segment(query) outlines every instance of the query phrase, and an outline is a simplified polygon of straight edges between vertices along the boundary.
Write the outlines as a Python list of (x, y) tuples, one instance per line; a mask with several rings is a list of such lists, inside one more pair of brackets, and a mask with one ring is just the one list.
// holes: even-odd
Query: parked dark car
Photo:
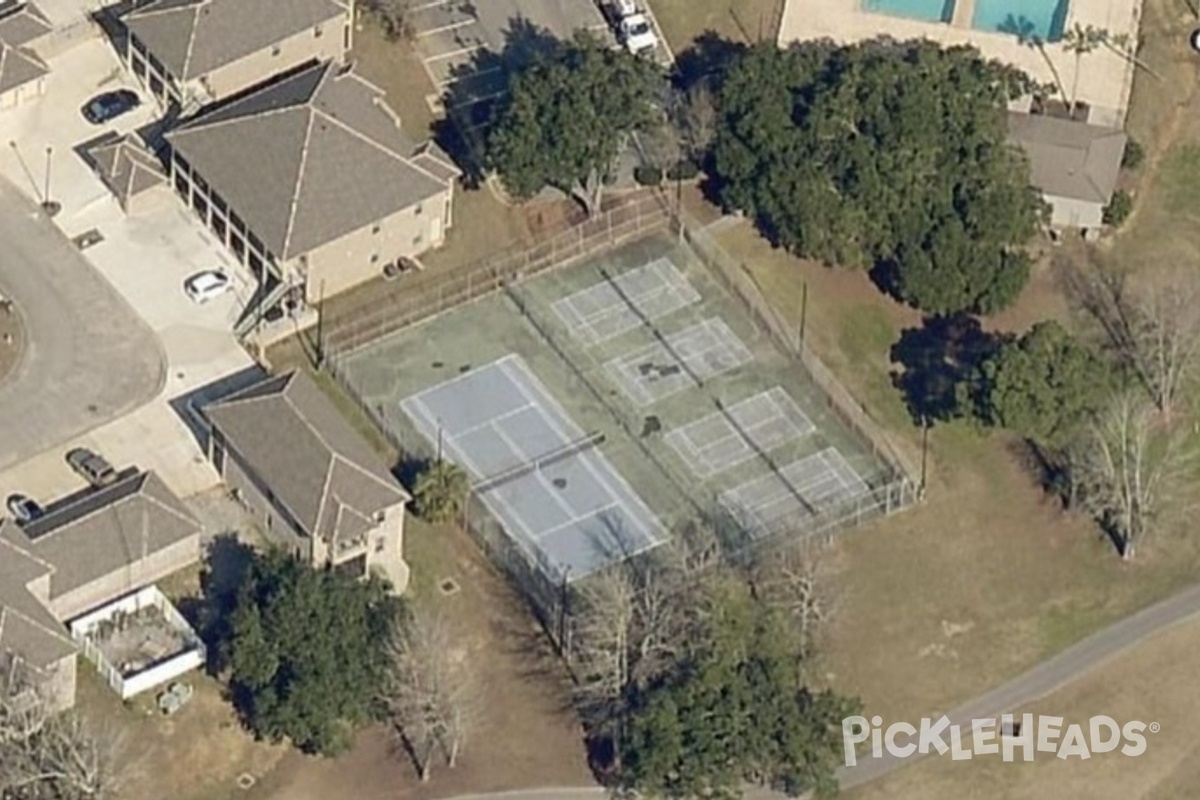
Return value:
[(97, 125), (105, 123), (138, 107), (141, 101), (137, 94), (132, 91), (123, 89), (104, 93), (97, 96), (88, 101), (82, 108), (82, 114), (90, 122)]
[(42, 507), (34, 500), (23, 494), (13, 494), (8, 497), (6, 503), (9, 513), (21, 525), (35, 520), (44, 515)]
[(105, 459), (87, 448), (75, 448), (67, 453), (66, 460), (73, 470), (95, 487), (105, 486), (113, 482), (117, 476), (115, 468)]

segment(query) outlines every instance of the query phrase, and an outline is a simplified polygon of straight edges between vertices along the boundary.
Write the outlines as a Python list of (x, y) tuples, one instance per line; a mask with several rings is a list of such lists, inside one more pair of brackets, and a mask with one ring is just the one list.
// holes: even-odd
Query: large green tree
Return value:
[(589, 215), (599, 210), (603, 185), (632, 133), (661, 125), (664, 75), (652, 61), (605, 45), (593, 37), (584, 34), (536, 55), (510, 72), (507, 95), (500, 101), (485, 136), (486, 163), (499, 173), (508, 192), (526, 199), (549, 185), (577, 198)]
[(644, 794), (677, 797), (737, 796), (744, 781), (781, 787), (793, 795), (812, 789), (825, 793), (836, 789), (835, 772), (842, 754), (841, 720), (857, 711), (857, 703), (827, 691), (815, 691), (805, 684), (800, 643), (778, 612), (759, 603), (742, 587), (734, 587), (712, 604), (711, 614), (690, 655), (682, 659), (671, 674), (635, 695), (624, 746), (622, 773), (626, 787)]
[(750, 48), (726, 71), (719, 90), (719, 117), (713, 151), (714, 176), (725, 205), (750, 213), (773, 241), (799, 254), (829, 263), (874, 268), (886, 287), (911, 304), (933, 313), (992, 312), (1012, 301), (1028, 277), (1028, 261), (1021, 248), (1035, 230), (1042, 203), (1029, 185), (1025, 158), (1006, 142), (1007, 100), (1031, 88), (1031, 79), (1013, 68), (983, 60), (972, 47), (941, 48), (927, 41), (899, 42), (880, 40), (840, 48), (824, 42), (798, 44), (781, 51), (772, 44)]
[(390, 666), (390, 650), (400, 602), (389, 594), (387, 584), (374, 577), (364, 581), (335, 570), (316, 570), (284, 552), (255, 555), (238, 589), (222, 649), (230, 668), (233, 696), (247, 722), (258, 735), (275, 740), (287, 739), (305, 751), (333, 755), (348, 746), (353, 729), (371, 718), (375, 703)]
[(1091, 349), (1054, 321), (1038, 323), (1020, 338), (1005, 340), (993, 355), (981, 364), (978, 395), (980, 418), (988, 424), (1008, 428), (1042, 446), (1061, 447), (1091, 415), (1100, 409), (1112, 392), (1111, 368)]

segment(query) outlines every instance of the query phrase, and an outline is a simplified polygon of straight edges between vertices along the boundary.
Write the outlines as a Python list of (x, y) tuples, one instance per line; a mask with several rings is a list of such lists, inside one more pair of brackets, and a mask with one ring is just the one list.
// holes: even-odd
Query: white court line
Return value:
[(484, 48), (484, 45), (480, 44), (445, 53), (441, 53), (433, 56), (427, 56), (423, 59), (427, 64), (431, 62), (468, 54)]
[(510, 353), (500, 358), (479, 367), (459, 374), (411, 395), (405, 399), (422, 398), (427, 395), (473, 377), (490, 369), (499, 368), (503, 363), (519, 357), (514, 353)]
[[(544, 490), (569, 518), (573, 517), (577, 512), (564, 501), (544, 477), (542, 471), (539, 466), (532, 473)], [(534, 457), (530, 455), (514, 441), (501, 429), (497, 427), (495, 431), (506, 444), (518, 454), (523, 462), (535, 461)]]
[(484, 421), (460, 431), (456, 431), (453, 435), (457, 437), (464, 437), (486, 427), (491, 426), (500, 421), (516, 415), (534, 407), (533, 403), (527, 402), (523, 405), (512, 409), (495, 416), (491, 417)]
[(536, 537), (534, 541), (538, 542), (542, 539), (548, 537), (580, 522), (616, 508), (622, 508), (621, 502), (614, 500), (613, 502), (583, 514), (576, 515), (567, 521), (544, 531)]
[[(425, 428), (424, 436), (430, 444), (436, 447), (438, 426), (432, 410), (418, 396), (411, 396), (401, 401), (400, 406), (407, 412), (406, 404), (412, 405), (421, 421), (418, 425), (424, 424)], [(481, 479), (486, 477), (477, 465), (458, 444), (453, 434), (447, 434), (443, 428), (441, 437), (443, 448), (452, 456), (451, 460), (461, 464)]]
[(454, 30), (471, 25), (476, 24), (477, 20), (472, 18), (458, 21), (426, 30), (416, 33), (415, 38), (421, 38), (443, 32)]
[[(626, 502), (594, 468), (589, 453), (582, 451), (579, 455), (581, 461), (595, 480), (603, 487), (610, 497), (626, 506)], [(615, 476), (628, 491), (628, 497), (646, 514), (648, 519), (658, 523), (657, 517), (645, 504), (626, 480), (609, 465), (606, 471)], [(565, 423), (575, 427), (561, 405), (547, 392), (540, 392), (540, 387), (532, 386), (528, 388), (544, 394), (550, 409), (554, 410)], [(546, 414), (546, 422), (562, 437), (565, 433), (559, 426), (553, 415)], [(657, 537), (642, 529), (648, 539), (654, 542), (662, 542)], [(629, 515), (641, 529), (641, 524), (633, 514)], [(531, 396), (521, 387), (522, 394), (531, 401)], [(568, 436), (566, 442), (572, 441)], [(627, 511), (633, 510), (627, 507)]]
[(447, 5), (454, 0), (432, 0), (429, 2), (421, 3), (410, 7), (408, 10), (411, 13), (433, 8), (444, 5)]

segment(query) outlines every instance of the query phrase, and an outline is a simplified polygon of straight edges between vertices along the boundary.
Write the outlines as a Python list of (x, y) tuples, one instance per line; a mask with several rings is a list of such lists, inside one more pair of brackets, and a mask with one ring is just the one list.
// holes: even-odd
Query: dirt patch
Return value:
[[(430, 783), (420, 784), (410, 762), (387, 731), (377, 728), (364, 732), (350, 755), (333, 762), (289, 754), (257, 796), (277, 800), (324, 800), (331, 797), (353, 797), (359, 800), (435, 797), (532, 787), (586, 785), (591, 783), (579, 724), (569, 708), (569, 686), (561, 664), (547, 647), (545, 637), (507, 584), (484, 559), (471, 539), (456, 527), (430, 527), (411, 520), (406, 533), (406, 554), (412, 565), (414, 602), (443, 611), (472, 663), (477, 665), (486, 703), (456, 770), (435, 767)], [(451, 578), (461, 589), (450, 596), (438, 590), (438, 583)]]
[(414, 46), (405, 40), (389, 41), (372, 15), (364, 13), (360, 17), (358, 28), (355, 33), (351, 57), (355, 59), (358, 72), (385, 92), (388, 103), (400, 117), (404, 130), (415, 138), (429, 135), (436, 116), (428, 100), (435, 95), (436, 90)]
[(242, 728), (229, 703), (223, 698), (221, 685), (200, 673), (191, 673), (180, 679), (195, 686), (194, 697), (180, 710), (170, 717), (163, 716), (154, 706), (156, 692), (150, 691), (125, 704), (104, 684), (91, 665), (80, 658), (77, 703), (81, 712), (116, 744), (122, 777), (118, 796), (130, 800), (157, 800), (164, 797), (204, 800), (236, 788), (237, 775), (247, 773), (259, 777), (273, 768), (285, 751), (283, 747), (258, 742)]

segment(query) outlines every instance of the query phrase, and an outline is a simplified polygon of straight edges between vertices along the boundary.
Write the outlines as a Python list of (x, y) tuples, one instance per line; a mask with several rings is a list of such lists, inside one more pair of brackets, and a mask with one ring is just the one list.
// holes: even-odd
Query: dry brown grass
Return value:
[(956, 763), (945, 757), (931, 757), (868, 786), (846, 793), (849, 800), (894, 800), (901, 797), (928, 800), (984, 798), (991, 800), (1046, 797), (1067, 798), (1085, 797), (1095, 800), (1191, 800), (1200, 784), (1200, 746), (1193, 735), (1200, 712), (1200, 695), (1192, 690), (1196, 664), (1200, 657), (1200, 622), (1192, 622), (1156, 636), (1135, 651), (1110, 662), (1077, 683), (1021, 711), (1063, 717), (1067, 723), (1086, 724), (1091, 715), (1109, 715), (1120, 723), (1134, 720), (1161, 725), (1158, 734), (1147, 734), (1146, 753), (1133, 759), (1118, 752), (1094, 755), (1090, 760), (1060, 760), (1047, 753), (1038, 753), (1032, 763), (1004, 763), (1000, 757), (987, 756)]
[(709, 30), (731, 40), (746, 42), (772, 38), (775, 34), (774, 28), (784, 0), (649, 0), (649, 4), (669, 44), (676, 53), (688, 47), (697, 36)]
[[(1123, 565), (1087, 519), (1064, 513), (1039, 491), (1008, 438), (955, 424), (935, 428), (930, 438), (930, 489), (924, 506), (842, 538), (844, 604), (825, 645), (825, 674), (840, 690), (861, 695), (869, 712), (905, 720), (944, 710), (999, 683), (1090, 632), (1196, 580), (1200, 549), (1184, 532), (1155, 540), (1137, 563)], [(1185, 54), (1188, 22), (1168, 0), (1147, 0), (1143, 56), (1167, 81), (1139, 74), (1129, 128), (1151, 153), (1139, 181), (1139, 211), (1123, 233), (1101, 247), (1114, 259), (1143, 270), (1162, 263), (1195, 263), (1200, 245), (1200, 106), (1194, 98), (1195, 64)], [(783, 313), (798, 323), (801, 279), (809, 285), (807, 340), (878, 417), (912, 449), (919, 447), (919, 434), (890, 383), (888, 350), (903, 328), (918, 323), (918, 315), (882, 297), (862, 274), (828, 269), (772, 250), (745, 224), (721, 232), (720, 239), (743, 261)], [(1139, 777), (1142, 764), (1114, 762), (1095, 781), (1084, 766), (1055, 771), (1056, 763), (1036, 765), (1027, 779), (1019, 769), (933, 762), (905, 770), (861, 795), (906, 798), (1078, 796), (1076, 789), (1101, 787), (1113, 797), (1174, 797), (1194, 783), (1198, 773), (1183, 760), (1195, 747), (1186, 742), (1168, 747), (1160, 764)], [(1076, 705), (1082, 715), (1123, 711), (1145, 719), (1141, 699), (1153, 710), (1170, 700), (1159, 685), (1186, 686), (1186, 677), (1169, 678), (1172, 667), (1142, 681), (1098, 678), (1090, 702)], [(993, 328), (1018, 330), (1047, 317), (1064, 318), (1071, 312), (1048, 263), (1041, 263), (1017, 305), (987, 323)], [(1084, 247), (1070, 243), (1054, 250), (1059, 258), (1084, 258)], [(1120, 686), (1121, 705), (1105, 701), (1112, 688)], [(1141, 669), (1152, 673), (1156, 659), (1146, 655)], [(1186, 729), (1183, 716), (1172, 716), (1179, 731)]]
[(285, 747), (258, 742), (240, 724), (230, 704), (223, 698), (221, 685), (201, 673), (191, 673), (183, 679), (196, 688), (192, 700), (172, 717), (164, 717), (154, 708), (154, 691), (124, 704), (101, 679), (92, 666), (80, 658), (77, 705), (82, 713), (117, 745), (121, 775), (118, 796), (130, 800), (156, 800), (167, 797), (183, 800), (206, 800), (239, 792), (235, 780), (244, 772), (260, 778), (271, 770), (285, 753)]

